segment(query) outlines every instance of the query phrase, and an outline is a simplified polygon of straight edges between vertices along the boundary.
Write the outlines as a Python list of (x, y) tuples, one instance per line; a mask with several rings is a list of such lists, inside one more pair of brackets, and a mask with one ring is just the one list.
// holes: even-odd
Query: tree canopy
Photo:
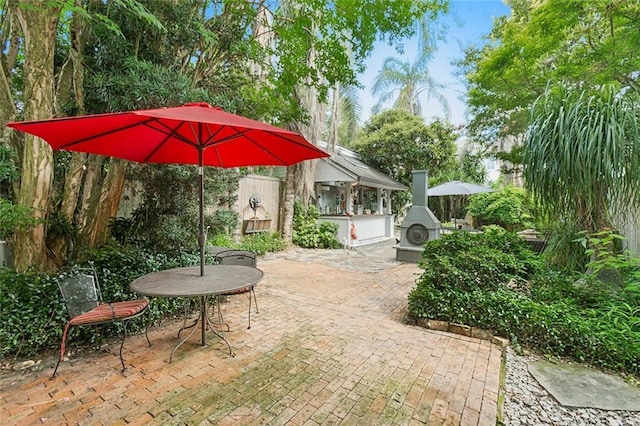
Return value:
[(456, 150), (455, 141), (457, 137), (451, 125), (437, 120), (427, 125), (422, 118), (403, 110), (387, 110), (373, 117), (364, 127), (355, 149), (362, 156), (363, 160), (400, 182), (408, 186), (412, 184), (412, 170), (428, 170), (431, 175), (442, 174), (456, 166)]
[(499, 18), (481, 48), (468, 48), (464, 59), (460, 64), (468, 79), (468, 104), (474, 118), (469, 127), (476, 134), (492, 136), (498, 133), (516, 135), (522, 133), (528, 125), (530, 106), (545, 90), (549, 82), (565, 81), (579, 85), (599, 85), (614, 82), (635, 91), (639, 90), (640, 66), (638, 23), (640, 19), (640, 3), (632, 1), (556, 0), (513, 0), (507, 2), (512, 9), (512, 16)]
[(383, 66), (374, 80), (372, 94), (380, 96), (379, 102), (374, 106), (374, 112), (379, 112), (383, 104), (395, 97), (393, 108), (407, 110), (415, 115), (422, 116), (422, 110), (419, 97), (421, 93), (426, 93), (428, 98), (434, 98), (442, 105), (448, 116), (449, 106), (447, 101), (440, 91), (445, 87), (431, 76), (428, 68), (430, 56), (421, 55), (414, 63), (404, 62), (392, 57), (388, 58), (384, 61)]
[(613, 217), (624, 218), (626, 213), (640, 211), (640, 94), (635, 91), (624, 91), (613, 85), (606, 85), (592, 90), (563, 86), (550, 87), (537, 101), (532, 110), (531, 124), (525, 136), (523, 155), (525, 184), (542, 206), (546, 208), (556, 220), (571, 221), (577, 224), (580, 230), (591, 232), (613, 227)]
[(4, 124), (9, 121), (41, 119), (58, 116), (176, 105), (191, 101), (206, 101), (230, 111), (279, 125), (306, 121), (315, 114), (300, 98), (298, 87), (313, 87), (319, 101), (326, 99), (327, 89), (336, 83), (353, 84), (376, 40), (394, 44), (413, 33), (416, 19), (426, 16), (432, 17), (445, 8), (445, 0), (414, 0), (319, 1), (248, 2), (244, 0), (113, 0), (100, 2), (76, 0), (47, 2), (1, 2), (0, 37), (5, 47), (0, 54), (2, 88), (0, 92), (0, 140), (13, 150), (19, 176), (0, 182), (4, 191), (19, 204), (36, 212), (39, 225), (32, 230), (15, 232), (15, 250), (18, 270), (34, 265), (43, 268), (62, 265), (72, 245), (78, 250), (102, 244), (108, 236), (108, 225), (116, 213), (125, 178), (126, 164), (122, 161), (81, 154), (52, 154), (49, 146), (39, 139), (6, 130)]

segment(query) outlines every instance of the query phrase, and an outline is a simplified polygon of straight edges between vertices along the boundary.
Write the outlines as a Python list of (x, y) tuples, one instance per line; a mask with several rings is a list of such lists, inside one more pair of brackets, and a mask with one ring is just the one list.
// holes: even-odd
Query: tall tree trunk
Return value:
[[(274, 34), (272, 30), (272, 26), (273, 16), (267, 5), (260, 3), (257, 7), (256, 16), (254, 19), (254, 24), (252, 30), (252, 34), (255, 40), (264, 48), (271, 48), (274, 44)], [(258, 81), (263, 82), (266, 80), (265, 70), (269, 68), (267, 64), (254, 61), (249, 64), (251, 73), (256, 77)], [(265, 61), (269, 60), (265, 57)]]
[(283, 238), (288, 244), (292, 243), (293, 208), (295, 200), (295, 173), (292, 169), (296, 166), (287, 167), (287, 171), (285, 181), (285, 188), (283, 194), (283, 199), (281, 204), (283, 207), (282, 211), (281, 228), (280, 230)]
[(90, 154), (88, 157), (81, 203), (77, 216), (77, 223), (78, 235), (74, 249), (74, 256), (86, 249), (91, 247), (92, 235), (92, 228), (95, 223), (95, 218), (99, 206), (100, 196), (102, 191), (103, 173), (103, 165), (106, 157), (98, 155)]
[[(320, 138), (324, 116), (325, 106), (318, 102), (318, 95), (317, 90), (313, 87), (297, 87), (296, 94), (301, 104), (308, 112), (310, 117), (308, 124), (298, 122), (294, 124), (295, 129), (314, 145), (318, 145)], [(302, 204), (307, 207), (310, 199), (315, 196), (314, 185), (316, 163), (313, 161), (305, 161), (294, 167), (296, 188), (296, 197), (301, 200)]]
[[(56, 95), (56, 115), (63, 116), (62, 105), (71, 100), (71, 93), (77, 106), (79, 115), (85, 114), (84, 95), (84, 67), (82, 58), (84, 46), (88, 37), (88, 31), (81, 15), (75, 14), (71, 22), (70, 30), (72, 42), (72, 46), (69, 50), (69, 55), (59, 74)], [(60, 206), (60, 215), (71, 227), (81, 192), (88, 154), (74, 152), (65, 175), (65, 179)], [(64, 234), (49, 239), (49, 246), (52, 258), (61, 266), (66, 261), (71, 235)], [(81, 7), (81, 0), (75, 0), (75, 7)]]
[[(295, 200), (299, 199), (304, 207), (308, 207), (309, 201), (315, 194), (314, 187), (315, 171), (316, 169), (314, 161), (304, 161), (287, 168), (283, 206), (282, 234), (285, 241), (291, 242), (294, 207)], [(302, 123), (294, 123), (292, 127), (296, 131), (300, 133), (308, 140), (315, 145), (318, 143), (321, 129), (322, 117), (323, 108), (317, 103), (316, 89), (305, 87), (301, 89), (303, 95), (299, 97), (303, 106), (309, 111), (311, 117), (309, 125), (305, 125)]]
[(333, 88), (332, 100), (331, 125), (329, 131), (329, 135), (327, 143), (329, 152), (334, 152), (335, 148), (338, 143), (338, 132), (340, 121), (340, 85), (336, 82)]
[(109, 234), (109, 227), (112, 219), (116, 216), (124, 186), (126, 161), (115, 158), (110, 158), (106, 174), (102, 171), (104, 163), (107, 158), (102, 156), (90, 155), (88, 167), (86, 173), (82, 195), (82, 203), (77, 215), (78, 239), (73, 251), (76, 256), (84, 250), (97, 247), (105, 243)]
[[(52, 117), (54, 109), (54, 67), (55, 37), (60, 11), (60, 7), (52, 7), (52, 3), (33, 0), (26, 0), (22, 3), (31, 7), (15, 7), (24, 38), (24, 120), (34, 120)], [(18, 204), (34, 209), (36, 217), (44, 221), (46, 217), (53, 174), (53, 157), (51, 148), (45, 141), (26, 134), (22, 160), (21, 180), (18, 198)], [(43, 222), (31, 230), (17, 233), (14, 251), (16, 270), (22, 271), (31, 266), (36, 266), (43, 270), (47, 268), (47, 257), (45, 239), (45, 226)]]
[(111, 220), (116, 216), (122, 195), (125, 179), (125, 175), (126, 161), (120, 159), (112, 158), (110, 161), (107, 173), (100, 196), (98, 206), (92, 219), (92, 225), (90, 228), (89, 248), (98, 247), (104, 244), (107, 240), (110, 228)]
[[(287, 176), (284, 205), (283, 206), (283, 226), (289, 224), (293, 223), (294, 202), (296, 198), (301, 200), (304, 207), (308, 207), (309, 199), (315, 195), (314, 187), (315, 169), (315, 162), (311, 161), (305, 161), (287, 169)], [(309, 123), (305, 124), (300, 122), (293, 123), (292, 128), (303, 135), (308, 141), (315, 145), (319, 142), (324, 116), (324, 107), (318, 101), (318, 96), (317, 89), (312, 86), (303, 86), (301, 85), (296, 88), (296, 95), (304, 109), (310, 114)], [(315, 62), (315, 53), (313, 45), (308, 53), (307, 58), (308, 63), (312, 66)], [(290, 185), (293, 185), (293, 197), (287, 192), (291, 190)], [(291, 230), (283, 231), (283, 235), (290, 235)]]
[[(2, 34), (1, 42), (6, 46), (6, 51), (0, 52), (0, 143), (9, 143), (15, 141), (17, 138), (10, 139), (8, 136), (14, 131), (5, 127), (6, 122), (15, 120), (18, 113), (14, 100), (11, 85), (11, 72), (14, 66), (20, 42), (19, 27), (15, 14), (8, 5), (6, 6), (7, 14), (0, 30)], [(15, 146), (16, 150), (22, 146)]]

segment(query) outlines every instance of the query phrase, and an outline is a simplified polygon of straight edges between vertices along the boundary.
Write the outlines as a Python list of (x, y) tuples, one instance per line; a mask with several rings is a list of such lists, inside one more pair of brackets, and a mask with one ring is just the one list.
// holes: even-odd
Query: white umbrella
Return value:
[[(428, 188), (427, 192), (427, 196), (436, 196), (459, 195), (468, 195), (480, 193), (494, 192), (494, 189), (471, 183), (459, 181), (450, 181), (432, 188)], [(454, 227), (457, 227), (457, 216), (454, 219)]]
[(469, 195), (479, 193), (495, 192), (494, 189), (471, 183), (459, 181), (450, 181), (432, 188), (428, 188), (427, 193), (428, 196), (462, 195)]

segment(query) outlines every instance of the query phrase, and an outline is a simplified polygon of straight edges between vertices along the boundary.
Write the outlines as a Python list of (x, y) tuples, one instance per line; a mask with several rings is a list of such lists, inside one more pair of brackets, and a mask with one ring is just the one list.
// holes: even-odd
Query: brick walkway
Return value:
[(429, 424), (495, 425), (501, 363), (501, 349), (486, 341), (428, 330), (404, 324), (407, 294), (420, 270), (413, 264), (402, 264), (377, 273), (367, 273), (284, 259), (270, 259), (259, 263), (266, 275), (257, 290), (260, 313), (252, 316), (252, 329), (246, 330), (247, 298), (240, 294), (222, 307), (232, 330), (227, 336), (237, 355), (230, 357), (223, 342), (211, 336), (207, 347), (199, 347), (197, 334), (177, 351), (172, 365), (168, 360), (178, 326), (172, 322), (149, 330), (153, 348), (147, 348), (144, 336), (130, 336), (125, 345), (126, 372), (122, 375), (117, 354), (118, 345), (109, 346), (107, 350), (62, 363), (56, 380), (49, 382), (50, 368), (24, 374), (4, 373), (0, 380), (0, 418), (3, 424), (214, 424), (327, 425), (331, 424), (394, 425)]

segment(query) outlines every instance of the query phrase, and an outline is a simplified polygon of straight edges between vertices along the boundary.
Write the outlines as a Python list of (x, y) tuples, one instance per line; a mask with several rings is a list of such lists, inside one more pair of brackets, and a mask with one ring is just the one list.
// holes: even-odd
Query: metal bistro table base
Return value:
[[(231, 356), (235, 356), (235, 353), (233, 353), (231, 345), (225, 337), (215, 329), (213, 324), (207, 313), (208, 313), (206, 296), (202, 296), (198, 298), (200, 309), (200, 314), (192, 325), (186, 327), (183, 325), (178, 334), (178, 339), (181, 332), (187, 328), (191, 328), (190, 333), (174, 347), (171, 353), (169, 363), (171, 363), (173, 356), (177, 349), (191, 337), (195, 332), (199, 321), (201, 324), (201, 336), (202, 346), (206, 346), (206, 329), (208, 328), (218, 337), (224, 341), (227, 345)], [(186, 317), (185, 322), (186, 324)]]
[(178, 335), (186, 328), (192, 329), (186, 337), (178, 342), (171, 352), (169, 362), (172, 362), (173, 356), (179, 347), (195, 334), (198, 322), (200, 322), (201, 336), (201, 345), (206, 347), (206, 331), (208, 327), (213, 333), (227, 344), (230, 355), (235, 356), (228, 340), (214, 328), (214, 324), (208, 314), (206, 298), (241, 289), (245, 287), (257, 284), (263, 277), (263, 272), (257, 268), (237, 265), (206, 265), (204, 271), (204, 275), (200, 275), (200, 267), (196, 266), (171, 269), (148, 274), (133, 281), (130, 286), (132, 290), (145, 296), (160, 297), (192, 297), (198, 299), (200, 312), (194, 324), (185, 328), (186, 320)]

